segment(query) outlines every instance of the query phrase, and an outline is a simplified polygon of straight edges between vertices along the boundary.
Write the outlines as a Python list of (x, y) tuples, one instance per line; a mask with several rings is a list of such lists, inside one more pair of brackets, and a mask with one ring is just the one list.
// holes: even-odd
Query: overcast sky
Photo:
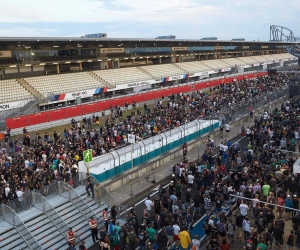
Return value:
[(295, 35), (300, 36), (300, 0), (170, 0), (50, 0), (0, 0), (1, 7), (0, 24), (0, 36), (20, 36), (24, 37), (31, 36), (72, 36), (77, 37), (90, 33), (107, 33), (109, 38), (154, 38), (159, 35), (175, 35), (179, 38), (199, 38), (215, 36), (219, 39), (245, 38), (247, 40), (269, 40), (269, 27), (271, 23), (293, 29)]

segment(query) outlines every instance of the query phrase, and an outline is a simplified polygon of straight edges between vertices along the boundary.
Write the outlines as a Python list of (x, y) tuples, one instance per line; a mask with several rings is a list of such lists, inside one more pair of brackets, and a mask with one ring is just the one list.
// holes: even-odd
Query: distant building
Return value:
[(231, 41), (245, 41), (245, 38), (234, 38), (236, 39), (232, 39)]
[(202, 38), (201, 40), (217, 40), (217, 37), (204, 37), (206, 38)]
[(107, 33), (96, 33), (94, 34), (87, 34), (81, 37), (82, 38), (106, 38), (107, 37)]
[(176, 39), (176, 36), (174, 35), (170, 35), (166, 36), (158, 36), (154, 39)]

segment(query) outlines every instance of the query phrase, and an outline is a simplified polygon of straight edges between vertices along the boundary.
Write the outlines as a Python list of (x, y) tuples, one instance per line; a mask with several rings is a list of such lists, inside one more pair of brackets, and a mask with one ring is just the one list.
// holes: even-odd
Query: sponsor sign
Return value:
[(79, 92), (72, 93), (70, 94), (74, 97), (83, 96), (87, 95), (87, 91), (83, 91)]
[(249, 49), (249, 46), (242, 46), (242, 49)]
[(26, 105), (30, 100), (25, 100), (27, 101), (19, 101), (7, 103), (4, 103), (0, 104), (0, 112), (3, 111), (16, 108), (22, 107)]
[(269, 47), (266, 45), (262, 45), (261, 48), (263, 49), (267, 49)]
[(12, 52), (10, 51), (0, 51), (0, 58), (5, 58), (12, 57)]
[(100, 51), (100, 53), (123, 53), (125, 52), (124, 48), (101, 48)]
[(222, 46), (214, 46), (214, 50), (224, 50), (224, 47)]
[(146, 85), (155, 83), (155, 80), (149, 80), (141, 82), (136, 82), (130, 83), (126, 86), (130, 87), (143, 86), (145, 86)]
[(80, 91), (76, 92), (66, 93), (63, 99), (76, 99), (76, 97), (84, 97), (91, 96), (95, 94), (95, 89), (90, 89), (92, 90), (88, 90)]
[(260, 66), (262, 64), (258, 63), (256, 63), (251, 66), (255, 67)]
[(187, 49), (187, 47), (172, 47), (172, 51), (186, 51)]
[(193, 77), (194, 76), (203, 76), (205, 79), (205, 77), (209, 77), (209, 74), (219, 73), (215, 71), (207, 71), (205, 72), (200, 72), (194, 73)]

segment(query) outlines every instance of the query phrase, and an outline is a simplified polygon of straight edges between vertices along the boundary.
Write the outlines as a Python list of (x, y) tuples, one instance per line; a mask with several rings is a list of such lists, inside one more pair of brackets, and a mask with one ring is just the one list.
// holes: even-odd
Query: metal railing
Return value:
[(40, 250), (42, 249), (38, 242), (36, 240), (32, 235), (30, 231), (26, 226), (20, 219), (17, 214), (12, 208), (7, 206), (3, 204), (0, 204), (0, 218), (2, 219), (13, 226), (18, 232), (22, 238), (26, 243), (30, 249), (35, 250)]
[[(127, 215), (128, 217), (127, 211), (127, 207), (120, 204), (116, 198), (99, 182), (92, 176), (91, 177), (96, 188), (100, 187), (100, 191), (98, 195), (99, 195), (99, 200), (104, 202), (108, 207), (109, 209), (116, 203), (118, 210), (118, 218), (123, 220), (127, 220)], [(80, 172), (78, 172), (74, 181), (75, 185), (82, 185), (86, 186), (87, 184), (86, 173)], [(97, 194), (95, 194), (96, 200), (97, 198)]]
[(32, 202), (33, 206), (44, 212), (47, 216), (53, 223), (56, 226), (60, 233), (61, 233), (64, 235), (67, 233), (68, 229), (68, 227), (64, 220), (61, 217), (54, 209), (52, 206), (45, 197), (35, 191), (32, 191)]

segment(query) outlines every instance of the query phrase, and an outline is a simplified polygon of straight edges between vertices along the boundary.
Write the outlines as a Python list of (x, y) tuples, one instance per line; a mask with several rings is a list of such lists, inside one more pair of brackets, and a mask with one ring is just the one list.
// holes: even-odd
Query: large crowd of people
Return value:
[[(100, 249), (107, 249), (109, 239), (116, 250), (124, 248), (124, 242), (129, 244), (132, 248), (135, 241), (142, 249), (151, 248), (156, 244), (159, 250), (164, 249), (174, 241), (185, 249), (192, 243), (198, 248), (199, 239), (189, 239), (188, 231), (193, 223), (193, 216), (204, 209), (209, 218), (204, 228), (208, 239), (208, 248), (213, 249), (221, 248), (225, 250), (228, 243), (226, 236), (231, 240), (235, 233), (230, 224), (239, 232), (240, 237), (244, 231), (244, 240), (248, 244), (252, 239), (252, 245), (263, 242), (261, 238), (263, 232), (269, 232), (264, 236), (265, 243), (278, 245), (282, 242), (277, 236), (278, 232), (272, 228), (270, 219), (261, 221), (261, 217), (273, 212), (269, 203), (276, 204), (279, 198), (283, 198), (283, 205), (291, 207), (291, 211), (284, 209), (285, 214), (278, 209), (278, 218), (273, 220), (276, 229), (276, 223), (283, 215), (285, 219), (295, 218), (293, 212), (295, 196), (300, 197), (300, 187), (297, 175), (292, 176), (294, 161), (285, 150), (294, 146), (292, 151), (296, 151), (299, 141), (298, 122), (298, 100), (291, 100), (272, 113), (266, 113), (254, 118), (255, 127), (251, 128), (244, 128), (244, 134), (248, 141), (247, 147), (243, 148), (237, 143), (224, 142), (211, 148), (209, 139), (207, 150), (196, 165), (183, 161), (174, 167), (174, 174), (168, 190), (160, 190), (160, 197), (153, 202), (147, 203), (142, 224), (138, 224), (134, 211), (131, 211), (130, 230), (114, 225), (114, 221), (100, 232)], [(201, 91), (185, 94), (171, 95), (155, 101), (153, 108), (144, 103), (143, 109), (133, 109), (124, 118), (120, 106), (112, 107), (112, 115), (105, 117), (105, 126), (100, 126), (99, 117), (95, 116), (86, 118), (65, 129), (63, 135), (55, 132), (51, 136), (47, 133), (32, 135), (25, 127), (22, 139), (10, 139), (8, 127), (6, 139), (0, 148), (0, 203), (9, 204), (14, 201), (18, 210), (30, 209), (30, 192), (34, 189), (43, 191), (42, 195), (47, 195), (49, 185), (55, 180), (61, 180), (71, 185), (76, 177), (78, 161), (82, 159), (82, 152), (87, 149), (92, 149), (94, 156), (103, 154), (127, 144), (127, 134), (135, 134), (138, 140), (146, 138), (196, 119), (201, 119), (207, 115), (220, 114), (225, 108), (226, 112), (225, 118), (228, 125), (234, 117), (236, 111), (245, 102), (251, 115), (251, 104), (263, 100), (267, 104), (270, 94), (282, 92), (287, 86), (289, 77), (285, 74), (280, 74), (237, 81), (220, 86), (205, 93)], [(222, 211), (223, 202), (232, 199), (233, 195), (239, 195), (236, 199), (239, 207), (237, 211), (232, 211), (236, 217), (235, 222), (228, 220)], [(253, 232), (248, 228), (250, 219), (257, 223), (257, 232)], [(218, 147), (218, 157), (212, 161), (209, 151)], [(290, 184), (297, 182), (294, 192), (290, 192)], [(213, 219), (217, 215), (220, 219), (220, 223), (216, 225)], [(115, 233), (120, 243), (113, 243)], [(149, 238), (150, 246), (145, 245), (145, 238)], [(163, 229), (157, 236), (157, 229)], [(193, 202), (194, 209), (190, 209)], [(195, 189), (197, 194), (192, 195)], [(294, 237), (298, 239), (296, 232)], [(269, 231), (259, 229), (270, 229)]]

